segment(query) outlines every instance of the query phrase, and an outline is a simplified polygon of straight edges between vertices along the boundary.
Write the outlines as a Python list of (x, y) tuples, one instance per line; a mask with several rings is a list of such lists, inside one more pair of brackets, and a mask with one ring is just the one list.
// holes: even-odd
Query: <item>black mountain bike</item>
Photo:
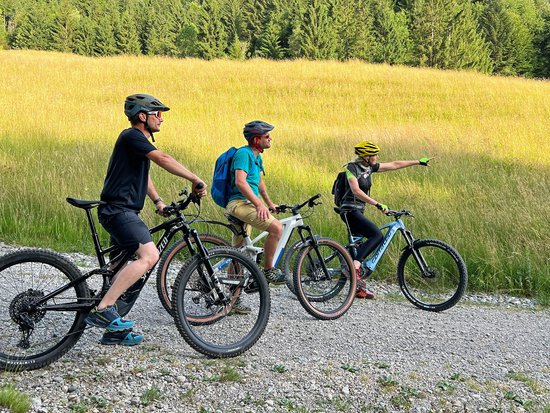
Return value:
[[(6, 370), (30, 370), (43, 367), (57, 360), (74, 346), (86, 328), (85, 318), (90, 310), (99, 303), (111, 284), (112, 277), (132, 258), (134, 252), (124, 251), (107, 263), (105, 257), (114, 247), (102, 249), (91, 212), (101, 201), (88, 201), (66, 198), (71, 205), (85, 210), (100, 267), (84, 274), (69, 260), (54, 252), (36, 249), (25, 249), (0, 257), (0, 368)], [(239, 251), (227, 247), (205, 248), (196, 230), (190, 227), (183, 212), (194, 198), (183, 191), (181, 200), (168, 206), (164, 212), (174, 217), (151, 229), (151, 233), (165, 231), (156, 245), (161, 254), (176, 234), (181, 233), (193, 258), (187, 269), (199, 267), (198, 276), (194, 278), (197, 307), (203, 311), (185, 314), (185, 308), (178, 309), (177, 326), (185, 341), (196, 350), (211, 357), (231, 357), (245, 352), (260, 338), (268, 322), (270, 309), (269, 287), (256, 264)], [(124, 316), (132, 307), (153, 270), (152, 268), (117, 301), (119, 313)], [(244, 298), (253, 297), (246, 302), (253, 310), (248, 316), (228, 317), (233, 304), (239, 296)], [(101, 287), (96, 291), (89, 288), (87, 279), (102, 277)], [(221, 270), (215, 264), (220, 260), (232, 264)]]

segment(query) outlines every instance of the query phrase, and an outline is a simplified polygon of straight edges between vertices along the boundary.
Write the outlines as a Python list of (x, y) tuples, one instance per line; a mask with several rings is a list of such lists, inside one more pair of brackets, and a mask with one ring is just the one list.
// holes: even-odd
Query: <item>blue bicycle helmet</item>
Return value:
[(243, 133), (246, 140), (248, 141), (252, 138), (256, 136), (263, 135), (269, 132), (274, 129), (274, 126), (266, 122), (259, 120), (255, 120), (244, 125)]

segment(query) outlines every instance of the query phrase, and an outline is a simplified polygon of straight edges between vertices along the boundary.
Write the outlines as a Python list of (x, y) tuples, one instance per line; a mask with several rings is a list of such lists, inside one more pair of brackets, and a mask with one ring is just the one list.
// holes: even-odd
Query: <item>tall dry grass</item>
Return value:
[[(89, 58), (64, 54), (27, 51), (0, 51), (0, 87), (2, 91), (3, 120), (0, 124), (0, 240), (10, 243), (43, 246), (61, 250), (92, 250), (83, 213), (64, 203), (65, 196), (98, 199), (114, 140), (127, 123), (122, 112), (124, 96), (138, 92), (153, 93), (171, 107), (155, 143), (210, 182), (214, 160), (226, 147), (243, 145), (242, 124), (257, 118), (275, 124), (273, 147), (265, 153), (266, 182), (274, 202), (292, 204), (320, 191), (325, 203), (309, 220), (316, 232), (345, 241), (345, 228), (332, 209), (331, 184), (340, 167), (353, 157), (352, 146), (362, 139), (374, 140), (382, 148), (381, 161), (418, 158), (425, 155), (435, 157), (431, 168), (417, 167), (376, 175), (372, 195), (392, 208), (408, 208), (417, 216), (408, 222), (417, 238), (439, 238), (456, 246), (468, 263), (472, 289), (532, 295), (547, 301), (550, 296), (550, 234), (549, 215), (550, 139), (550, 82), (486, 76), (467, 72), (447, 72), (351, 62), (267, 61), (208, 61), (137, 57)], [(186, 183), (154, 166), (151, 172), (162, 196), (171, 200)], [(394, 247), (378, 274), (392, 276), (399, 249)], [(203, 205), (203, 216), (222, 218), (221, 210), (208, 200)], [(381, 225), (386, 219), (372, 207), (366, 213)], [(149, 209), (143, 213), (149, 224), (157, 220)]]

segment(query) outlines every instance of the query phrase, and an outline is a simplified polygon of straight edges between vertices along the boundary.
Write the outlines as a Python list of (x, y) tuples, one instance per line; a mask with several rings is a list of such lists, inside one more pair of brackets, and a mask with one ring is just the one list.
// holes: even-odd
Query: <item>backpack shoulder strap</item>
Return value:
[(347, 177), (347, 173), (348, 167), (350, 163), (346, 163), (348, 164), (344, 165), (344, 176), (346, 189), (342, 197), (342, 200), (344, 200), (347, 196), (351, 190), (351, 188)]

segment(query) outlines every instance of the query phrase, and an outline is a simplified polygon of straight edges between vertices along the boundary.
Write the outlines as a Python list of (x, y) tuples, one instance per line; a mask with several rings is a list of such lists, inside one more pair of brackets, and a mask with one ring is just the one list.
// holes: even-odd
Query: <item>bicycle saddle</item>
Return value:
[(238, 225), (242, 227), (245, 223), (243, 221), (236, 217), (232, 215), (225, 213), (227, 214), (224, 214), (229, 222), (233, 224)]
[(103, 201), (99, 201), (95, 200), (94, 201), (80, 200), (73, 198), (67, 197), (66, 200), (68, 203), (76, 207), (84, 209), (92, 209), (99, 206), (100, 205), (102, 205), (107, 204)]

